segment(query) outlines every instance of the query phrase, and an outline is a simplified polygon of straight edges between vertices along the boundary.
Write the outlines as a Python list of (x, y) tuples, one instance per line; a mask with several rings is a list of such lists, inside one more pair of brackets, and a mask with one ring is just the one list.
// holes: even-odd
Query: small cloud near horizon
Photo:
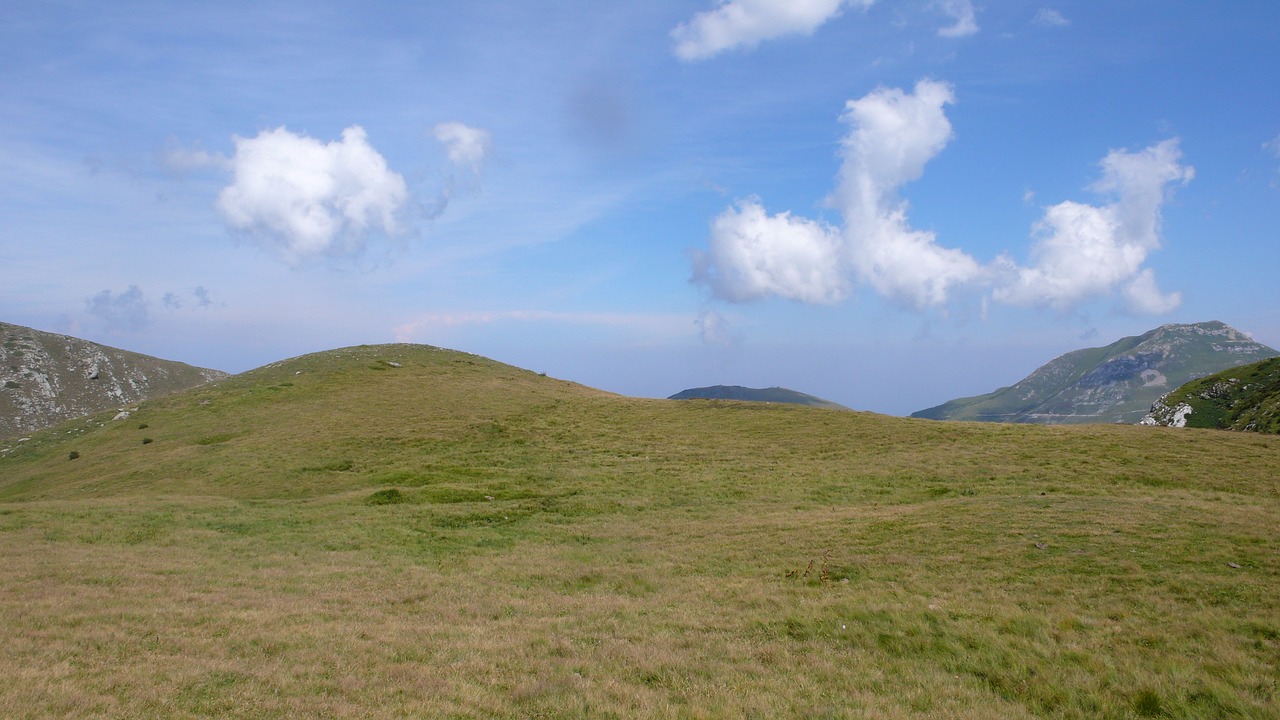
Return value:
[(105, 325), (108, 330), (117, 331), (137, 331), (146, 327), (150, 321), (148, 308), (149, 304), (138, 286), (130, 285), (125, 291), (117, 293), (106, 288), (86, 300), (86, 311)]

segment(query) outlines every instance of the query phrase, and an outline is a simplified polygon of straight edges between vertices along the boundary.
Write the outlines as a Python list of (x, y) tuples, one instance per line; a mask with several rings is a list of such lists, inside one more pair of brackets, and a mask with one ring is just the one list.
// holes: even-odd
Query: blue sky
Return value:
[(711, 0), (470, 2), (70, 2), (6, 3), (0, 11), (0, 319), (235, 373), (289, 356), (354, 344), (412, 341), (464, 350), (615, 392), (653, 398), (709, 383), (791, 387), (861, 409), (900, 414), (1013, 383), (1056, 355), (1171, 323), (1220, 319), (1280, 348), (1280, 4), (1268, 1), (986, 2), (963, 0)]

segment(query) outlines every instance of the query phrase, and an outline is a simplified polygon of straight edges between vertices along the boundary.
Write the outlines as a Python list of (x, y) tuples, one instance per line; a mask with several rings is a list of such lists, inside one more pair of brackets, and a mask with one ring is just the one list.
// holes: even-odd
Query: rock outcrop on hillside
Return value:
[(1150, 411), (1138, 424), (1177, 427), (1214, 428), (1249, 432), (1280, 433), (1280, 358), (1272, 358), (1258, 363), (1232, 368), (1188, 383), (1156, 400)]
[(1222, 322), (1201, 323), (1164, 325), (1139, 336), (1122, 339), (1106, 347), (1077, 350), (1054, 359), (1014, 385), (980, 396), (958, 399), (912, 414), (922, 418), (1051, 424), (1066, 423), (1136, 423), (1151, 411), (1153, 403), (1161, 396), (1191, 380), (1278, 355), (1278, 351), (1252, 340), (1249, 336)]
[(0, 438), (15, 436), (53, 425), (64, 420), (110, 409), (115, 409), (226, 377), (225, 373), (126, 351), (75, 338), (0, 322)]

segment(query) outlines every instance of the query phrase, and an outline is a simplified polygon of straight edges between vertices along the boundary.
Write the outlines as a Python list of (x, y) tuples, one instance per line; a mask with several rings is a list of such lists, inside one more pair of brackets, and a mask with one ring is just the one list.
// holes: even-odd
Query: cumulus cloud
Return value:
[(694, 280), (707, 286), (716, 297), (737, 303), (774, 296), (809, 303), (835, 303), (847, 297), (855, 284), (863, 284), (895, 304), (918, 310), (945, 307), (960, 290), (990, 292), (989, 299), (1015, 305), (1040, 305), (1062, 310), (1088, 299), (1115, 294), (1128, 312), (1148, 314), (1168, 312), (1182, 301), (1178, 293), (1162, 293), (1145, 261), (1161, 245), (1161, 210), (1173, 186), (1191, 181), (1195, 170), (1182, 164), (1178, 140), (1171, 139), (1137, 152), (1113, 150), (1100, 163), (1102, 177), (1089, 188), (1113, 201), (1100, 206), (1068, 201), (1049, 207), (1034, 227), (1030, 263), (1023, 267), (1006, 255), (984, 265), (960, 249), (941, 246), (934, 233), (911, 228), (901, 188), (922, 175), (928, 162), (943, 150), (953, 136), (944, 108), (955, 101), (952, 88), (946, 83), (922, 79), (911, 92), (883, 87), (847, 103), (842, 119), (850, 128), (842, 141), (839, 180), (827, 203), (843, 217), (840, 228), (784, 213), (769, 216), (758, 199), (741, 200), (712, 221), (708, 250), (692, 252)]
[(842, 144), (843, 161), (839, 186), (830, 200), (844, 217), (844, 239), (851, 264), (859, 279), (896, 303), (920, 309), (945, 305), (953, 289), (976, 281), (985, 273), (981, 265), (962, 251), (937, 245), (934, 233), (912, 229), (907, 220), (908, 203), (899, 196), (899, 188), (923, 175), (925, 164), (944, 148), (953, 135), (943, 107), (954, 102), (953, 89), (946, 83), (922, 79), (911, 94), (895, 88), (881, 88), (847, 104), (843, 120), (851, 127)]
[(696, 13), (690, 21), (678, 25), (670, 34), (676, 42), (674, 52), (681, 60), (690, 61), (708, 58), (727, 50), (739, 47), (753, 48), (762, 41), (788, 35), (808, 35), (825, 22), (839, 15), (845, 6), (863, 9), (871, 6), (876, 0), (721, 0), (715, 9)]
[(813, 303), (834, 303), (845, 298), (851, 290), (850, 274), (896, 304), (921, 309), (944, 305), (955, 288), (978, 281), (986, 271), (978, 262), (959, 250), (938, 246), (934, 233), (912, 229), (907, 220), (908, 203), (899, 196), (899, 188), (922, 175), (925, 165), (947, 145), (953, 132), (942, 108), (955, 100), (949, 84), (922, 79), (911, 94), (895, 88), (881, 88), (847, 104), (842, 120), (851, 128), (842, 142), (842, 162), (839, 185), (828, 201), (844, 217), (842, 230), (785, 213), (769, 216), (755, 199), (740, 202), (724, 212), (712, 224), (709, 251), (694, 253), (694, 280), (707, 284), (718, 298), (739, 302), (773, 296)]
[(105, 289), (86, 300), (86, 309), (89, 314), (104, 322), (109, 329), (116, 330), (136, 331), (145, 327), (149, 322), (148, 304), (138, 286), (132, 284), (125, 292), (115, 293)]
[(1057, 10), (1052, 8), (1045, 7), (1038, 10), (1033, 19), (1034, 23), (1042, 27), (1065, 27), (1070, 25), (1070, 21)]
[(942, 37), (962, 37), (977, 33), (979, 28), (976, 22), (975, 11), (971, 0), (937, 0), (936, 5), (940, 11), (952, 18), (954, 24), (938, 29), (938, 35)]
[(447, 122), (435, 125), (432, 129), (432, 134), (445, 148), (448, 159), (455, 167), (468, 169), (473, 173), (478, 175), (482, 168), (483, 163), (490, 151), (491, 143), (491, 133), (481, 129), (470, 127), (460, 122)]
[(748, 199), (727, 209), (712, 222), (709, 251), (694, 253), (694, 281), (707, 283), (718, 297), (739, 302), (774, 296), (810, 303), (835, 303), (848, 295), (849, 284), (843, 273), (842, 248), (838, 232), (825, 224), (793, 216), (788, 213), (769, 215), (756, 199)]
[(996, 300), (1018, 305), (1044, 305), (1061, 310), (1090, 297), (1104, 295), (1119, 289), (1129, 312), (1148, 314), (1166, 312), (1180, 304), (1180, 295), (1160, 293), (1152, 270), (1141, 267), (1149, 254), (1161, 246), (1161, 207), (1167, 199), (1171, 185), (1188, 183), (1194, 176), (1194, 169), (1182, 164), (1178, 139), (1170, 139), (1137, 152), (1112, 150), (1101, 163), (1102, 176), (1090, 189), (1114, 198), (1114, 202), (1101, 207), (1068, 201), (1049, 207), (1035, 228), (1036, 240), (1031, 252), (1032, 264), (1028, 267), (1015, 267), (1005, 258), (1006, 282), (992, 293)]
[(234, 176), (232, 184), (221, 191), (217, 205), (229, 227), (248, 233), (291, 264), (322, 256), (358, 256), (364, 249), (371, 233), (380, 232), (391, 237), (401, 231), (396, 217), (405, 207), (410, 197), (403, 177), (389, 169), (385, 160), (369, 143), (364, 128), (355, 125), (343, 131), (341, 140), (327, 143), (280, 128), (262, 132), (254, 138), (234, 137), (235, 153), (229, 160)]

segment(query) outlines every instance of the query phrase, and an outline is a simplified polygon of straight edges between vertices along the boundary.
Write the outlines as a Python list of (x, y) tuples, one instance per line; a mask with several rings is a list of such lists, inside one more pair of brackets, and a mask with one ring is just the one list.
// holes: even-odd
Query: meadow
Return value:
[(1120, 426), (1053, 427), (928, 421), (789, 405), (624, 398), (469, 355), (422, 346), (390, 345), (347, 349), (297, 358), (140, 406), (121, 421), (108, 412), (0, 445), (0, 576), (0, 717), (203, 718), (631, 718), (1274, 718), (1280, 713), (1280, 437), (1218, 431)]

